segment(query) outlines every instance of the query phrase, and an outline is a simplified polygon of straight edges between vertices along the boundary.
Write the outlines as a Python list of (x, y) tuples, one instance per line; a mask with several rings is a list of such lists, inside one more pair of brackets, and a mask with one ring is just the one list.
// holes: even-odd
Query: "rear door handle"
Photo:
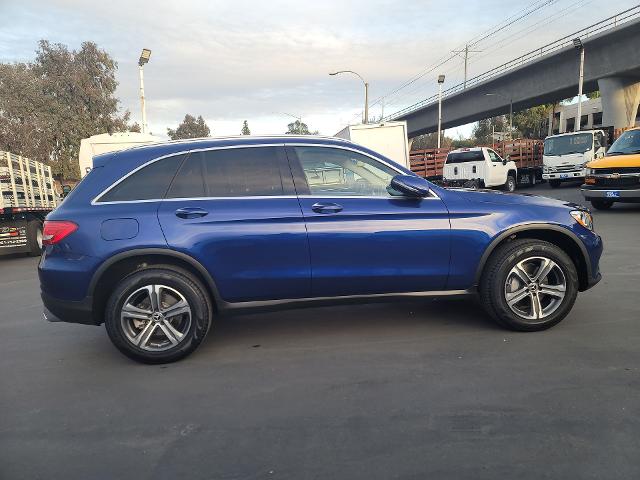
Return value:
[(176, 210), (175, 215), (180, 218), (187, 219), (197, 218), (206, 216), (209, 212), (199, 207), (183, 207)]
[(311, 207), (314, 212), (327, 214), (338, 213), (344, 209), (341, 205), (334, 203), (328, 203), (318, 202)]

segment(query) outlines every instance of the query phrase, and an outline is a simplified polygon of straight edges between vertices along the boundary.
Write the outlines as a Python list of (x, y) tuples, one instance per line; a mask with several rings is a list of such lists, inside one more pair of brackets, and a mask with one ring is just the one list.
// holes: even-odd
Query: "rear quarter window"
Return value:
[(158, 160), (143, 167), (126, 177), (101, 196), (97, 201), (98, 203), (124, 201), (149, 200), (156, 199), (160, 200), (164, 197), (171, 182), (186, 155), (182, 154), (169, 157)]

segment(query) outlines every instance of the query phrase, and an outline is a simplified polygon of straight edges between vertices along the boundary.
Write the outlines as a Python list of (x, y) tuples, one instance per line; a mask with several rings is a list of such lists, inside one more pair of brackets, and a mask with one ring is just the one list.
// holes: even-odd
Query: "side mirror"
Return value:
[(430, 191), (429, 184), (427, 181), (420, 177), (412, 175), (398, 175), (392, 178), (390, 186), (391, 188), (408, 196), (420, 198), (428, 196)]

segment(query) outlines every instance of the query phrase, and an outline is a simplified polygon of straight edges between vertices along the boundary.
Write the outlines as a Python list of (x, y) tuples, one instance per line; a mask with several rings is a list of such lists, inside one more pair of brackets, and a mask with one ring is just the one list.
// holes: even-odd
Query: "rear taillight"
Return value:
[(78, 225), (70, 221), (49, 220), (44, 222), (42, 241), (43, 246), (52, 245), (56, 244), (78, 229)]

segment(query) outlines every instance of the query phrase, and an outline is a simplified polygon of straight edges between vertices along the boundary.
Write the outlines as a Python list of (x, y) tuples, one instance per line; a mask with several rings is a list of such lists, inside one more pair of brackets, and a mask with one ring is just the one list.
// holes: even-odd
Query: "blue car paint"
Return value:
[[(164, 200), (109, 204), (92, 203), (96, 196), (128, 173), (158, 157), (193, 150), (244, 145), (285, 145), (290, 138), (297, 144), (349, 147), (387, 162), (391, 161), (368, 149), (340, 140), (313, 137), (260, 138), (250, 137), (159, 144), (99, 156), (94, 159), (94, 168), (59, 207), (48, 215), (48, 220), (72, 220), (80, 227), (60, 243), (45, 248), (39, 267), (42, 295), (59, 301), (86, 302), (93, 293), (89, 288), (101, 266), (115, 255), (138, 249), (168, 249), (186, 254), (205, 268), (215, 283), (222, 301), (231, 302), (439, 290), (470, 289), (476, 284), (478, 268), (487, 248), (502, 234), (512, 228), (530, 224), (554, 225), (575, 235), (588, 253), (594, 283), (603, 246), (600, 237), (578, 224), (568, 213), (577, 206), (549, 199), (533, 196), (445, 189), (435, 185), (429, 185), (436, 198), (412, 199), (340, 197), (319, 199), (289, 191), (283, 197), (263, 198)], [(316, 213), (310, 207), (318, 201), (340, 204), (342, 211), (330, 214)], [(182, 219), (174, 215), (178, 208), (202, 208), (208, 213), (202, 217)], [(119, 219), (134, 219), (138, 224), (138, 234), (131, 237), (132, 222), (110, 222)], [(105, 222), (109, 223), (108, 239), (101, 237)], [(407, 168), (395, 165), (402, 174), (413, 175)]]

